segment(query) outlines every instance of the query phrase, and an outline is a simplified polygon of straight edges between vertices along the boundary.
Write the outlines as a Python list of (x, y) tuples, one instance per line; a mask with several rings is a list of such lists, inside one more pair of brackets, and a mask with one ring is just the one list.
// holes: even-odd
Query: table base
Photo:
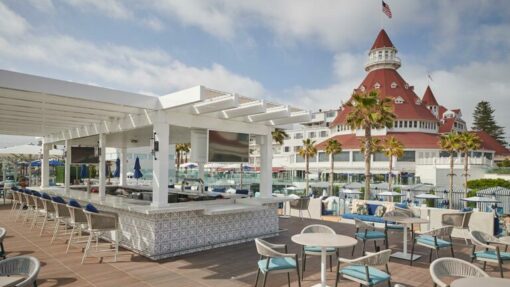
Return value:
[(317, 284), (310, 286), (313, 287), (330, 287), (332, 286), (326, 285), (322, 285), (322, 283), (317, 283)]
[(286, 219), (288, 219), (292, 216), (288, 215), (280, 215), (279, 218)]
[[(410, 261), (411, 259), (411, 254), (409, 253), (400, 252), (396, 252), (392, 254), (391, 257), (401, 259)], [(414, 254), (412, 260), (414, 261), (420, 258), (422, 256), (420, 255)]]

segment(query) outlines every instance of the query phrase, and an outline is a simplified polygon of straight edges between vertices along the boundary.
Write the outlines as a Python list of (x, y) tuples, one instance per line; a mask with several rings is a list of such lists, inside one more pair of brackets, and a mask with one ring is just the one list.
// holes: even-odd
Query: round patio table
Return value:
[(314, 285), (314, 287), (327, 287), (326, 282), (326, 263), (327, 253), (326, 251), (328, 247), (341, 248), (351, 247), (357, 244), (357, 240), (351, 237), (342, 235), (327, 233), (306, 233), (302, 234), (299, 234), (292, 236), (291, 240), (300, 245), (321, 247), (321, 283)]
[(457, 279), (452, 282), (450, 286), (453, 287), (478, 287), (482, 286), (491, 287), (506, 287), (510, 286), (510, 279), (499, 278), (489, 277), (477, 277), (473, 278), (465, 278)]
[(404, 226), (403, 235), (403, 252), (396, 252), (391, 255), (391, 257), (407, 260), (416, 260), (422, 256), (414, 254), (412, 258), (410, 253), (408, 253), (407, 248), (407, 231), (409, 227), (410, 229), (411, 224), (420, 224), (429, 223), (429, 220), (415, 217), (384, 217), (385, 222), (386, 221), (399, 223)]

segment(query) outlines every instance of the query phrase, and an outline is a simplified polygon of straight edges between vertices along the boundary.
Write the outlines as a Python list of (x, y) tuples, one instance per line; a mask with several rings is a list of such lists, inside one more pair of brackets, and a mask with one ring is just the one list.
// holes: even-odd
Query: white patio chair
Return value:
[[(360, 283), (360, 285), (371, 286), (376, 285), (380, 283), (387, 282), (389, 287), (391, 287), (391, 275), (389, 271), (388, 263), (391, 255), (391, 249), (387, 249), (376, 253), (367, 253), (367, 255), (356, 259), (351, 259), (339, 258), (337, 268), (337, 274), (335, 283), (335, 287), (337, 286), (341, 276), (355, 282)], [(347, 267), (340, 268), (340, 263), (347, 263)], [(379, 266), (385, 266), (385, 271), (378, 269)]]
[[(83, 210), (87, 219), (87, 230), (89, 234), (87, 242), (82, 259), (82, 264), (84, 263), (85, 259), (91, 251), (92, 240), (95, 239), (96, 243), (94, 252), (109, 252), (114, 251), (114, 260), (116, 263), (119, 247), (119, 242), (120, 240), (119, 235), (120, 231), (118, 221), (118, 215), (114, 213), (102, 211), (99, 213), (92, 212), (85, 210)], [(115, 235), (112, 239), (113, 243), (113, 247), (106, 249), (98, 249), (99, 238), (102, 232), (110, 232), (113, 231)]]
[(4, 276), (21, 275), (27, 277), (23, 281), (14, 285), (17, 287), (22, 287), (37, 286), (37, 277), (40, 270), (40, 263), (38, 259), (34, 257), (30, 256), (17, 256), (0, 261), (0, 276)]
[[(470, 263), (460, 259), (454, 258), (446, 257), (444, 258), (440, 258), (433, 261), (429, 268), (431, 276), (435, 286), (446, 287), (451, 286), (442, 280), (442, 277), (461, 277), (465, 278), (470, 277), (489, 277), (489, 275), (478, 267)], [(483, 287), (489, 287), (488, 285)]]
[[(483, 270), (486, 270), (486, 262), (497, 263), (499, 266), (500, 275), (503, 279), (503, 270), (502, 266), (504, 262), (510, 262), (510, 253), (506, 252), (501, 252), (499, 246), (495, 245), (489, 245), (492, 243), (498, 243), (499, 241), (497, 238), (489, 234), (479, 231), (471, 231), (470, 233), (473, 246), (471, 257), (472, 261), (476, 260), (484, 262), (483, 266)], [(476, 251), (477, 246), (484, 248), (484, 250)]]
[[(263, 287), (265, 287), (267, 278), (269, 273), (287, 273), (288, 285), (290, 287), (290, 272), (297, 271), (298, 283), (299, 287), (301, 287), (301, 283), (299, 271), (298, 254), (288, 254), (287, 247), (285, 244), (272, 244), (261, 239), (256, 238), (255, 240), (257, 251), (260, 256), (258, 263), (257, 261), (258, 268), (255, 286), (257, 286), (260, 274), (261, 272), (263, 275)], [(279, 252), (274, 249), (283, 249), (284, 253)]]
[[(355, 221), (356, 231), (354, 235), (355, 238), (363, 242), (362, 254), (365, 254), (366, 241), (373, 241), (375, 250), (373, 251), (377, 251), (377, 240), (382, 240), (385, 245), (386, 249), (388, 248), (388, 239), (386, 230), (382, 231), (378, 231), (373, 224), (370, 224), (363, 221), (355, 218), (354, 221)], [(353, 256), (356, 246), (353, 246), (352, 253)]]
[[(321, 256), (321, 248), (316, 246), (302, 246), (302, 270), (301, 275), (303, 279), (306, 266), (306, 256), (308, 255), (317, 256)], [(309, 225), (302, 229), (301, 234), (308, 233), (322, 233), (337, 234), (334, 230), (328, 226), (324, 225), (315, 224), (313, 225)], [(338, 255), (338, 249), (332, 247), (326, 248), (326, 253), (330, 260), (330, 271), (332, 271), (332, 258), (334, 254)]]
[[(430, 249), (429, 260), (429, 264), (432, 259), (432, 254), (435, 249), (436, 253), (436, 258), (439, 258), (439, 249), (444, 248), (450, 248), (451, 256), (454, 257), (453, 243), (451, 235), (453, 228), (452, 226), (446, 226), (424, 232), (417, 233), (413, 232), (412, 244), (411, 253), (411, 258), (413, 258), (415, 245), (419, 245)], [(414, 260), (410, 260), (410, 265), (412, 266)], [(449, 240), (444, 240), (444, 237), (448, 237)]]

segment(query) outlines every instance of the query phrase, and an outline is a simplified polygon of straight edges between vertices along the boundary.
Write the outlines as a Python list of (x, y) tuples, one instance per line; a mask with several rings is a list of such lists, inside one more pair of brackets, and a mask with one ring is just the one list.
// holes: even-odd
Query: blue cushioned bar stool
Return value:
[[(50, 221), (54, 221), (55, 219), (55, 210), (54, 206), (52, 202), (52, 198), (48, 194), (43, 192), (41, 196), (40, 200), (43, 206), (43, 221), (40, 232), (40, 236), (42, 236), (44, 229), (45, 231), (46, 224)], [(53, 233), (52, 231), (51, 234)]]
[[(321, 248), (316, 246), (302, 246), (302, 270), (301, 275), (303, 279), (306, 266), (306, 256), (309, 255), (317, 256), (321, 256)], [(324, 233), (337, 234), (334, 230), (328, 226), (316, 224), (310, 225), (305, 227), (301, 232), (301, 234), (310, 233)], [(329, 247), (331, 248), (327, 248), (326, 253), (329, 257), (330, 261), (330, 271), (332, 271), (332, 258), (334, 254), (338, 255), (337, 249), (333, 247)]]
[[(261, 272), (263, 275), (263, 287), (266, 286), (267, 277), (269, 273), (287, 273), (288, 285), (290, 287), (290, 272), (296, 271), (298, 276), (298, 285), (301, 286), (301, 282), (299, 274), (298, 254), (287, 254), (287, 246), (284, 244), (272, 244), (259, 238), (255, 239), (257, 251), (260, 256), (258, 263), (257, 261), (258, 268), (255, 287), (257, 287), (260, 274)], [(276, 249), (282, 250), (284, 253), (274, 250)]]
[[(82, 264), (84, 263), (85, 259), (92, 250), (91, 249), (92, 240), (96, 240), (95, 248), (94, 252), (109, 252), (114, 251), (114, 261), (117, 262), (117, 256), (119, 247), (120, 237), (120, 232), (118, 216), (116, 213), (109, 212), (103, 211), (99, 212), (93, 205), (89, 203), (83, 211), (85, 214), (87, 221), (87, 230), (89, 235), (82, 259)], [(110, 245), (108, 249), (99, 249), (99, 237), (104, 233), (108, 233), (113, 232), (113, 236), (111, 237), (112, 243), (107, 243)]]
[(68, 245), (66, 251), (68, 254), (71, 244), (86, 243), (85, 237), (81, 235), (84, 228), (87, 224), (87, 219), (83, 210), (80, 204), (74, 199), (70, 199), (67, 205), (68, 210), (70, 215), (70, 224), (72, 227), (71, 233), (68, 241)]
[[(453, 229), (452, 225), (443, 227), (424, 232), (417, 233), (413, 232), (412, 244), (411, 253), (411, 258), (413, 258), (415, 245), (419, 245), (430, 249), (429, 260), (429, 264), (432, 260), (432, 254), (435, 249), (436, 253), (436, 257), (439, 258), (439, 250), (442, 248), (450, 248), (451, 256), (454, 257), (453, 242), (451, 236)], [(413, 260), (410, 260), (410, 264), (412, 267)], [(443, 239), (447, 238), (448, 240)]]
[[(510, 262), (510, 253), (506, 252), (501, 252), (498, 244), (505, 244), (500, 242), (498, 238), (489, 234), (479, 231), (470, 231), (471, 239), (473, 246), (471, 257), (473, 262), (474, 260), (483, 261), (483, 270), (485, 271), (487, 262), (493, 263), (497, 263), (499, 265), (500, 275), (503, 279), (503, 268), (502, 266), (504, 262)], [(484, 250), (476, 251), (477, 246), (484, 248)]]
[[(387, 249), (376, 253), (367, 253), (367, 255), (356, 259), (351, 259), (339, 258), (337, 268), (337, 274), (335, 283), (335, 287), (337, 286), (341, 276), (352, 281), (360, 283), (360, 285), (369, 286), (373, 286), (385, 282), (391, 287), (391, 275), (389, 271), (388, 264), (391, 254), (391, 249)], [(340, 269), (340, 263), (345, 263), (348, 265)], [(378, 269), (379, 266), (385, 266), (385, 271)]]
[[(356, 231), (354, 236), (357, 240), (361, 240), (363, 243), (362, 254), (365, 254), (366, 241), (374, 241), (374, 246), (376, 252), (377, 250), (377, 240), (383, 240), (384, 243), (387, 249), (388, 247), (387, 231), (379, 231), (371, 224), (362, 221), (358, 219), (354, 219), (356, 228)], [(353, 245), (352, 254), (353, 256), (356, 246)]]
[[(60, 235), (68, 235), (68, 227), (70, 224), (71, 217), (67, 206), (65, 201), (62, 197), (58, 196), (52, 196), (52, 203), (54, 207), (55, 211), (55, 224), (53, 232), (51, 243), (52, 244), (56, 238)], [(64, 228), (63, 232), (60, 232), (61, 227), (65, 227)]]

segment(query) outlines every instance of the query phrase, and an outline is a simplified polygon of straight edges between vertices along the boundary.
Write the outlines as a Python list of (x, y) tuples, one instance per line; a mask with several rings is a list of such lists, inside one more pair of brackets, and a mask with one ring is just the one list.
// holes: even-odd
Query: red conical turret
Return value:
[(389, 37), (383, 28), (379, 33), (373, 45), (372, 44), (371, 50), (381, 48), (395, 48)]

